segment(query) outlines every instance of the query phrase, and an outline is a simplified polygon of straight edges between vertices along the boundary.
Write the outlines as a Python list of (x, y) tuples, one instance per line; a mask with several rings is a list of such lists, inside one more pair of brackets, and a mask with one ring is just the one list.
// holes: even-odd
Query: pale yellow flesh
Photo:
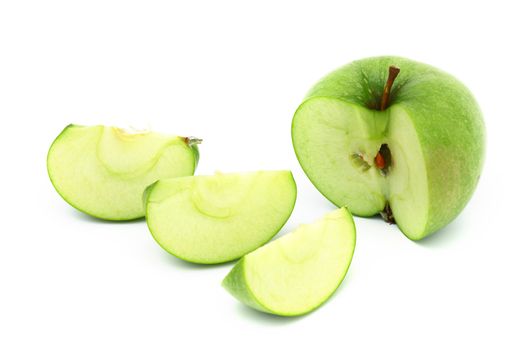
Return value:
[[(354, 214), (362, 216), (372, 216), (382, 211), (389, 201), (398, 225), (405, 234), (415, 240), (424, 229), (428, 216), (428, 190), (425, 163), (417, 135), (407, 114), (402, 107), (394, 106), (383, 112), (371, 110), (336, 99), (326, 98), (314, 98), (305, 102), (298, 110), (294, 118), (293, 132), (294, 146), (298, 159), (310, 179), (323, 194), (338, 206), (348, 206)], [(392, 163), (386, 176), (376, 166), (374, 160), (382, 144), (387, 144), (392, 154)]]
[(128, 133), (118, 128), (99, 126), (88, 127), (78, 126), (68, 126), (54, 142), (48, 153), (48, 172), (51, 180), (57, 191), (66, 201), (76, 208), (95, 217), (111, 220), (129, 220), (144, 216), (142, 197), (143, 192), (146, 187), (160, 178), (192, 175), (195, 168), (195, 160), (193, 152), (181, 137), (164, 135), (152, 132), (136, 133)]
[(412, 239), (419, 239), (427, 223), (429, 203), (428, 188), (425, 163), (418, 138), (410, 119), (406, 113), (401, 107), (393, 106), (390, 111), (390, 121), (386, 139), (394, 160), (391, 170), (386, 178), (387, 188), (386, 197), (390, 203), (396, 222), (402, 232)]
[(146, 205), (148, 226), (155, 240), (166, 250), (177, 257), (191, 262), (209, 264), (219, 263), (236, 259), (264, 244), (276, 234), (288, 219), (294, 207), (296, 196), (296, 187), (291, 171), (261, 171), (252, 173), (228, 174), (219, 174), (212, 176), (202, 176), (163, 180), (155, 184), (148, 195)]
[(225, 279), (223, 285), (235, 296), (248, 305), (265, 312), (286, 316), (300, 315), (311, 311), (323, 303), (333, 294), (344, 278), (351, 262), (355, 245), (355, 227), (351, 214), (345, 207), (328, 214), (315, 223), (301, 226), (293, 232), (260, 248), (244, 257)]

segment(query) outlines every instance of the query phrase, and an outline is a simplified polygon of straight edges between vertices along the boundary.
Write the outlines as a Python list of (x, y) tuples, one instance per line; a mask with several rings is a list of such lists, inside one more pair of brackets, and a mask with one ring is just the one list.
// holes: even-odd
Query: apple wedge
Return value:
[(194, 263), (213, 264), (234, 260), (259, 247), (271, 239), (287, 221), (294, 207), (296, 198), (296, 186), (291, 171), (260, 171), (251, 173), (221, 174), (160, 180), (148, 188), (145, 193), (146, 220), (151, 234), (162, 248), (181, 259)]
[(269, 313), (284, 316), (296, 316), (308, 313), (321, 305), (333, 294), (343, 280), (351, 263), (355, 246), (355, 227), (351, 213), (344, 207), (328, 214), (313, 224), (300, 226), (297, 230), (264, 246), (245, 256), (237, 263), (223, 281), (223, 286), (236, 298), (252, 308)]
[(131, 133), (119, 128), (102, 126), (88, 126), (68, 125), (54, 141), (48, 153), (47, 166), (49, 177), (57, 192), (72, 206), (85, 213), (98, 218), (109, 220), (129, 220), (144, 217), (142, 196), (146, 187), (157, 180), (162, 178), (193, 175), (198, 159), (197, 139), (165, 135), (153, 132)]
[(398, 57), (374, 57), (353, 62), (329, 74), (313, 87), (295, 113), (292, 125), (292, 139), (297, 158), (308, 177), (321, 193), (337, 206), (348, 206), (353, 214), (366, 217), (380, 214), (390, 223), (396, 223), (402, 232), (411, 240), (419, 240), (439, 230), (453, 220), (463, 209), (473, 194), (482, 170), (485, 149), (483, 117), (474, 97), (464, 85), (449, 74), (428, 65)]

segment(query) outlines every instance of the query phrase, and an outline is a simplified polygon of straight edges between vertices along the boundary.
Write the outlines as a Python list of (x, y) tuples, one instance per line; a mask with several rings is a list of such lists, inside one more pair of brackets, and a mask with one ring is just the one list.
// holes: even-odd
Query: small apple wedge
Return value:
[(260, 171), (249, 173), (221, 174), (160, 180), (148, 188), (145, 193), (146, 220), (152, 236), (162, 248), (181, 259), (194, 263), (213, 264), (234, 260), (259, 247), (271, 239), (287, 221), (294, 207), (296, 198), (296, 184), (290, 171)]
[(47, 166), (49, 177), (56, 190), (70, 205), (87, 214), (104, 220), (129, 220), (144, 217), (142, 196), (146, 187), (161, 178), (193, 175), (198, 159), (197, 139), (166, 135), (153, 132), (130, 132), (114, 127), (68, 125), (54, 141), (48, 153)]
[(343, 280), (351, 263), (355, 246), (355, 228), (352, 216), (348, 209), (342, 208), (328, 214), (313, 224), (300, 226), (297, 230), (262, 247), (243, 257), (233, 268), (223, 281), (222, 285), (235, 297), (245, 304), (257, 310), (282, 316), (296, 316), (308, 313), (321, 305), (333, 294)]

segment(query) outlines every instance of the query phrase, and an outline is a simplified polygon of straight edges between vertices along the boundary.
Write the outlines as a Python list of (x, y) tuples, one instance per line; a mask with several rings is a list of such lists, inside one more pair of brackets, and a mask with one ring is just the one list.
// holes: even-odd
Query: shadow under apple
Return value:
[(237, 261), (237, 260), (215, 264), (201, 264), (189, 262), (181, 259), (173, 255), (172, 255), (165, 251), (161, 251), (162, 256), (162, 260), (171, 265), (178, 268), (189, 270), (203, 270), (218, 269), (231, 268)]
[(101, 224), (117, 225), (141, 222), (145, 222), (145, 221), (144, 217), (134, 219), (118, 221), (111, 220), (107, 220), (99, 218), (94, 217), (76, 209), (72, 208), (70, 208), (70, 212), (72, 213), (72, 216), (76, 217), (78, 220), (90, 223)]
[(464, 221), (461, 216), (460, 216), (447, 225), (431, 235), (426, 237), (419, 241), (413, 241), (417, 244), (427, 248), (435, 249), (450, 245), (451, 244), (461, 238), (462, 234), (465, 229)]

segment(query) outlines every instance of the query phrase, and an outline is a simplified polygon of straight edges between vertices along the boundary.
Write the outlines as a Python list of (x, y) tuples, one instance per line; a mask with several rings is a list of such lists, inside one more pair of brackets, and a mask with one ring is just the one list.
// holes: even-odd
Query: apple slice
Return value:
[(291, 214), (296, 201), (296, 186), (291, 171), (260, 171), (251, 173), (221, 174), (160, 180), (146, 190), (145, 195), (147, 224), (152, 235), (162, 248), (181, 259), (194, 263), (213, 264), (234, 260), (259, 247), (272, 238), (283, 226)]
[(355, 227), (351, 213), (344, 207), (328, 214), (313, 224), (300, 226), (297, 230), (258, 249), (242, 258), (234, 267), (222, 282), (223, 286), (236, 298), (247, 305), (261, 311), (283, 316), (295, 316), (307, 313), (318, 307), (332, 295), (343, 280), (351, 263), (355, 246)]
[(198, 159), (198, 150), (196, 144), (199, 140), (150, 132), (130, 133), (116, 127), (68, 125), (51, 145), (47, 160), (48, 173), (51, 181), (58, 193), (71, 205), (81, 211), (98, 218), (109, 220), (129, 220), (144, 217), (142, 196), (145, 188), (160, 178), (193, 175)]

